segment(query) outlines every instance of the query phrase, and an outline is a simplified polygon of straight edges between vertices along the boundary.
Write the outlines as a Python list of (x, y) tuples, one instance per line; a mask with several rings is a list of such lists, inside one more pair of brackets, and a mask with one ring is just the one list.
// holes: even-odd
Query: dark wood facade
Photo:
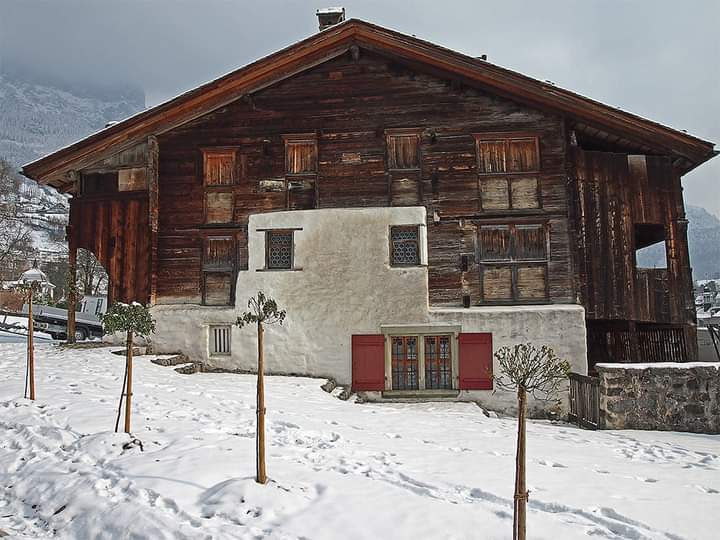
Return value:
[[(66, 189), (72, 192), (70, 239), (77, 246), (92, 250), (109, 272), (113, 299), (159, 303), (232, 304), (237, 271), (248, 268), (247, 227), (250, 214), (295, 209), (421, 205), (426, 206), (430, 305), (439, 306), (581, 303), (586, 307), (591, 361), (640, 359), (660, 331), (684, 336), (683, 347), (667, 346), (667, 359), (693, 359), (689, 338), (694, 326), (685, 218), (680, 178), (693, 158), (666, 149), (670, 135), (653, 146), (653, 138), (600, 129), (555, 105), (537, 103), (413, 58), (352, 41), (345, 48), (253, 92), (237, 92), (234, 99), (172, 127), (151, 132), (131, 146), (126, 139), (104, 148), (94, 163), (84, 154), (67, 174)], [(635, 250), (665, 240), (669, 263), (664, 270), (637, 269)]]

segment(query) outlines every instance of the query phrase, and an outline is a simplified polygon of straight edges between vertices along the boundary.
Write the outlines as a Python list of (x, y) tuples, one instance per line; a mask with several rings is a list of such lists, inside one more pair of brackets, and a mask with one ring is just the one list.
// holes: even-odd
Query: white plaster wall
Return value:
[[(576, 305), (489, 307), (429, 309), (424, 207), (396, 207), (392, 208), (327, 209), (270, 213), (251, 216), (249, 224), (249, 270), (239, 272), (236, 290), (237, 308), (223, 308), (188, 305), (158, 305), (152, 309), (158, 325), (153, 345), (161, 352), (181, 351), (211, 366), (227, 369), (254, 370), (256, 363), (256, 337), (254, 328), (232, 328), (232, 356), (208, 357), (208, 325), (213, 324), (232, 324), (246, 306), (247, 299), (261, 290), (276, 299), (287, 314), (285, 325), (268, 327), (265, 340), (267, 372), (333, 377), (341, 384), (351, 383), (351, 334), (380, 334), (382, 325), (445, 323), (461, 325), (463, 332), (492, 332), (494, 348), (528, 341), (553, 347), (559, 356), (571, 362), (574, 371), (585, 373), (586, 357), (584, 309)], [(389, 226), (421, 224), (421, 267), (392, 268), (389, 263)], [(302, 228), (294, 233), (295, 271), (264, 271), (265, 234), (261, 229)], [(510, 393), (483, 391), (463, 392), (462, 398), (478, 400), (493, 409), (512, 409), (515, 397)]]

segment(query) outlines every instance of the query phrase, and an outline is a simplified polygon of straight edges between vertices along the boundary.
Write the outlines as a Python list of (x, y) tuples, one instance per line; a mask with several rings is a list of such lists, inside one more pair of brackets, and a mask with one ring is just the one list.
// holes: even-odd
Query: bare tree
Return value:
[(537, 348), (528, 342), (510, 347), (503, 347), (494, 354), (498, 361), (501, 375), (495, 378), (497, 389), (517, 391), (518, 407), (518, 426), (515, 482), (513, 540), (526, 540), (526, 510), (529, 493), (526, 487), (526, 431), (527, 397), (529, 393), (538, 399), (550, 399), (555, 396), (561, 384), (567, 377), (570, 370), (569, 362), (559, 359), (551, 348), (544, 346)]
[(15, 266), (18, 259), (27, 260), (32, 250), (31, 232), (22, 216), (20, 200), (18, 194), (20, 183), (19, 179), (8, 162), (0, 159), (0, 271), (5, 271)]
[(96, 296), (107, 289), (107, 275), (106, 271), (92, 252), (85, 249), (79, 248), (77, 254), (77, 283), (80, 294)]
[(248, 302), (249, 311), (244, 312), (237, 320), (237, 324), (241, 329), (244, 325), (255, 323), (257, 326), (258, 348), (257, 397), (256, 462), (256, 482), (263, 484), (267, 483), (265, 456), (265, 431), (264, 427), (265, 411), (264, 388), (264, 326), (268, 324), (283, 323), (286, 315), (285, 310), (279, 310), (276, 302), (259, 291), (256, 297), (251, 297)]

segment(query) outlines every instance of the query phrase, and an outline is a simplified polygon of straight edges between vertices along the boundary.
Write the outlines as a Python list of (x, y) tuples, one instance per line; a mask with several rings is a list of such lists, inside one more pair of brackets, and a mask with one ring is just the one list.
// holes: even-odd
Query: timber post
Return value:
[(29, 400), (35, 400), (35, 388), (34, 365), (34, 338), (33, 334), (34, 330), (33, 314), (32, 310), (33, 294), (33, 287), (31, 286), (28, 291), (28, 323), (27, 346), (27, 365), (29, 384)]
[(267, 483), (266, 473), (265, 450), (265, 411), (264, 388), (264, 330), (262, 321), (258, 321), (258, 363), (257, 386), (257, 469), (257, 482), (263, 484)]
[[(66, 229), (66, 236), (68, 243), (68, 297), (67, 314), (66, 343), (70, 344), (75, 343), (76, 315), (77, 301), (77, 237), (76, 239), (77, 230), (73, 225), (74, 217), (75, 198), (70, 200), (70, 207), (69, 224)], [(69, 175), (76, 186), (76, 193), (79, 188), (78, 171), (70, 171)]]
[(524, 388), (520, 387), (518, 390), (518, 433), (516, 463), (516, 482), (514, 499), (515, 511), (513, 538), (515, 540), (526, 540), (526, 510), (529, 493), (528, 494), (526, 483), (526, 424), (527, 394)]

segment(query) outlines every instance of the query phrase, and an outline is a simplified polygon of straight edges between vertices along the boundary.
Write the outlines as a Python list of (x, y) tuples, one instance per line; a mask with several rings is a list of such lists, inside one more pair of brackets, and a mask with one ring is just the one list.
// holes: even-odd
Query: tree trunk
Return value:
[(30, 399), (35, 401), (35, 389), (34, 366), (34, 344), (33, 339), (34, 325), (32, 308), (33, 306), (33, 290), (29, 289), (28, 312), (28, 323), (27, 346), (27, 356)]
[(526, 438), (525, 434), (526, 430), (526, 422), (527, 394), (523, 388), (518, 388), (518, 428), (517, 443), (516, 466), (516, 474), (514, 504), (514, 523), (513, 540), (526, 540), (526, 511), (528, 496), (528, 492), (526, 486)]
[(256, 481), (264, 485), (267, 481), (266, 474), (265, 451), (265, 411), (264, 388), (264, 328), (262, 322), (258, 321), (258, 363), (257, 386), (257, 452), (256, 468), (257, 470)]
[(127, 331), (126, 352), (127, 386), (126, 391), (125, 416), (124, 431), (129, 434), (131, 427), (131, 407), (132, 385), (132, 377), (133, 345), (133, 332), (129, 330)]

